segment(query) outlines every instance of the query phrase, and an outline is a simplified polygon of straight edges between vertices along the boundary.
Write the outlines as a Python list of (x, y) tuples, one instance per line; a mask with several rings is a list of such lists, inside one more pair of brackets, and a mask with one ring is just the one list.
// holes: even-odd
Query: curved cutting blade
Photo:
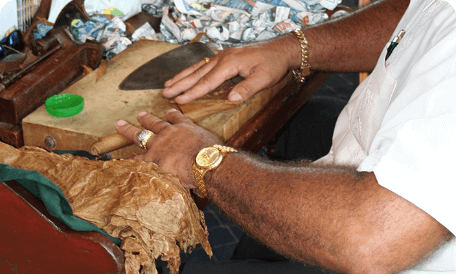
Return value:
[(134, 90), (157, 89), (163, 89), (165, 82), (184, 69), (207, 57), (213, 57), (215, 54), (209, 47), (202, 43), (198, 42), (193, 42), (177, 48), (161, 55), (151, 60), (137, 69), (128, 76), (123, 81), (119, 86), (119, 90)]

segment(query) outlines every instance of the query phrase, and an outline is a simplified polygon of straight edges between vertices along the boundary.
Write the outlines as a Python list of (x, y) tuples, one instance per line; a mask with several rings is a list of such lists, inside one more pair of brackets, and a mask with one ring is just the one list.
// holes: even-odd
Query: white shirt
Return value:
[[(408, 200), (429, 214), (456, 235), (456, 201), (455, 197), (456, 175), (456, 82), (456, 0), (411, 0), (410, 5), (393, 34), (395, 38), (403, 29), (406, 33), (389, 58), (385, 61), (386, 52), (389, 42), (385, 47), (373, 72), (356, 90), (338, 119), (333, 138), (333, 146), (329, 154), (317, 162), (355, 166), (360, 170), (374, 172), (379, 184)], [(456, 239), (444, 245), (427, 259), (412, 269), (403, 273), (456, 273)]]

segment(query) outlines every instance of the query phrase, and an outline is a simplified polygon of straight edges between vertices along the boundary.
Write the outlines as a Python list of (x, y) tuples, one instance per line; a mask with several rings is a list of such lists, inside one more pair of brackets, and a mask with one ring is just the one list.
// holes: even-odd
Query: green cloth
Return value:
[(77, 231), (94, 231), (99, 232), (107, 236), (119, 246), (121, 242), (120, 239), (111, 236), (101, 229), (90, 223), (73, 215), (72, 208), (59, 187), (53, 183), (47, 178), (36, 171), (30, 171), (21, 169), (17, 169), (4, 164), (0, 164), (0, 182), (15, 180), (43, 202), (49, 213), (60, 221)]

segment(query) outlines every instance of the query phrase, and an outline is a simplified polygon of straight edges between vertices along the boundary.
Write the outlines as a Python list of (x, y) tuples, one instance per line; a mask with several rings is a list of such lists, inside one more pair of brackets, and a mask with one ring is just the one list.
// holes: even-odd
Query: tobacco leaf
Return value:
[(208, 239), (208, 233), (203, 214), (196, 206), (188, 190), (182, 187), (177, 177), (162, 171), (153, 163), (149, 163), (128, 159), (122, 160), (96, 161), (68, 154), (60, 155), (35, 147), (24, 147), (17, 149), (0, 142), (0, 163), (27, 170), (36, 170), (55, 184), (60, 188), (72, 207), (74, 215), (91, 223), (102, 229), (112, 236), (120, 238), (122, 242), (121, 247), (125, 255), (125, 268), (127, 274), (140, 273), (157, 273), (154, 260), (160, 257), (164, 261), (168, 261), (168, 267), (171, 273), (178, 273), (180, 264), (180, 250), (190, 251), (200, 243), (208, 255), (212, 257), (212, 251)]

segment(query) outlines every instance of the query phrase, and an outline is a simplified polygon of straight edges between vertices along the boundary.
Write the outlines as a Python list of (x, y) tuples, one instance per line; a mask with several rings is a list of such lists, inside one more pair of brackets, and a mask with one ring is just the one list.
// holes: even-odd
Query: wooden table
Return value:
[[(161, 96), (160, 90), (145, 90), (125, 91), (118, 88), (123, 79), (136, 69), (149, 60), (178, 46), (173, 44), (155, 41), (138, 41), (130, 48), (112, 59), (107, 67), (105, 75), (97, 80), (98, 70), (92, 73), (65, 89), (62, 93), (71, 93), (81, 95), (85, 101), (84, 109), (80, 114), (66, 118), (53, 117), (46, 112), (45, 106), (41, 106), (22, 120), (24, 144), (56, 150), (81, 150), (90, 151), (91, 146), (101, 138), (115, 133), (114, 125), (117, 120), (123, 119), (137, 125), (136, 115), (139, 111), (146, 110), (164, 119), (166, 112), (169, 108), (177, 108), (176, 104)], [(315, 73), (309, 77), (309, 82), (299, 87), (291, 78), (290, 74), (273, 87), (260, 92), (242, 104), (233, 108), (215, 113), (198, 120), (197, 124), (209, 130), (234, 147), (253, 151), (260, 147), (280, 129), (283, 125), (324, 81), (329, 75), (325, 73)], [(112, 152), (112, 158), (121, 158), (144, 152), (135, 145)], [(45, 140), (51, 138), (54, 142), (54, 146), (50, 147)], [(197, 100), (204, 101), (204, 97)]]
[[(114, 125), (117, 120), (123, 119), (137, 125), (136, 115), (139, 111), (146, 110), (164, 119), (167, 110), (178, 106), (161, 96), (160, 90), (139, 90), (131, 91), (119, 90), (118, 86), (129, 74), (144, 63), (165, 52), (177, 47), (177, 45), (154, 41), (138, 41), (127, 51), (123, 52), (111, 60), (103, 77), (97, 80), (98, 70), (88, 75), (66, 89), (61, 93), (71, 93), (81, 95), (85, 101), (84, 110), (75, 116), (66, 118), (53, 117), (46, 112), (45, 106), (41, 106), (22, 120), (24, 144), (56, 150), (81, 150), (90, 151), (91, 146), (101, 138), (116, 133)], [(311, 76), (308, 82), (299, 89), (297, 84), (292, 81), (290, 74), (276, 85), (260, 92), (244, 103), (231, 109), (215, 113), (197, 121), (197, 124), (209, 130), (234, 147), (254, 151), (276, 132), (306, 100), (310, 94), (322, 84), (328, 75), (324, 73), (319, 73)], [(112, 152), (112, 158), (122, 158), (143, 152), (139, 147), (131, 146)], [(50, 147), (45, 139), (53, 139), (54, 146)]]

